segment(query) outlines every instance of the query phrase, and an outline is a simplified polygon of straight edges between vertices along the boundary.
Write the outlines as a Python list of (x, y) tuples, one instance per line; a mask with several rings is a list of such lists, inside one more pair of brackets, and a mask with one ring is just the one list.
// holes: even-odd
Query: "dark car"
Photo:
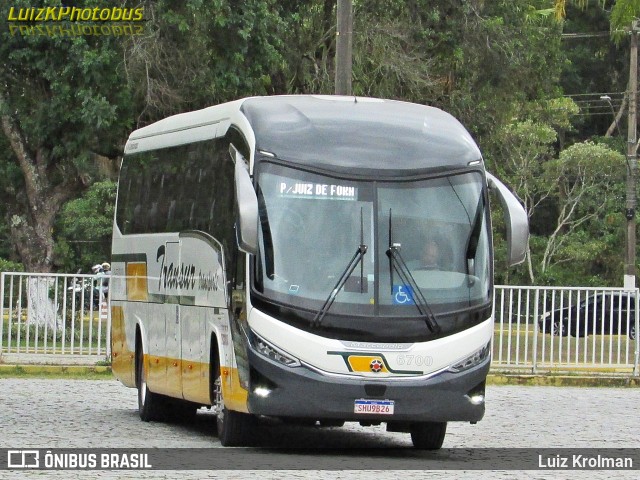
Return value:
[(636, 321), (635, 317), (636, 295), (624, 292), (602, 292), (589, 295), (578, 303), (576, 302), (564, 307), (548, 311), (541, 316), (538, 323), (540, 331), (546, 333), (557, 336), (562, 335), (583, 336), (593, 334), (628, 334), (630, 338), (635, 339), (636, 333)]

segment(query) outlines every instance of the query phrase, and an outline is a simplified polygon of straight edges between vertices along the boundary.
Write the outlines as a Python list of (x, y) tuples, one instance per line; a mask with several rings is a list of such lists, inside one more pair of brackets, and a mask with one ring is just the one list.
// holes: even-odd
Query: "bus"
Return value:
[(528, 234), (527, 213), (509, 189), (485, 169), (480, 150), (462, 124), (438, 108), (392, 100), (339, 96), (294, 95), (247, 98), (169, 117), (133, 132), (126, 144), (120, 173), (113, 229), (111, 297), (113, 374), (125, 385), (138, 390), (139, 415), (143, 421), (191, 417), (202, 407), (209, 407), (217, 419), (217, 433), (222, 446), (248, 445), (262, 420), (334, 426), (354, 421), (366, 426), (385, 424), (388, 431), (409, 433), (416, 449), (440, 449), (450, 421), (478, 422), (485, 412), (485, 382), (490, 363), (493, 328), (493, 253), (488, 193), (493, 191), (504, 206), (509, 264), (523, 261)]

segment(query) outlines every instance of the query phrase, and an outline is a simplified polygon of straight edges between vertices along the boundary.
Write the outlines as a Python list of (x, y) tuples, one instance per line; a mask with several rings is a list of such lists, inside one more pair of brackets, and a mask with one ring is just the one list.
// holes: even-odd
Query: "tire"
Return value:
[(144, 365), (144, 353), (140, 344), (137, 349), (136, 358), (136, 382), (138, 393), (138, 409), (141, 420), (146, 422), (159, 420), (163, 418), (165, 407), (165, 400), (161, 395), (151, 392), (148, 388), (146, 376), (147, 374)]
[(414, 448), (424, 450), (436, 450), (441, 448), (446, 434), (447, 422), (424, 422), (411, 425), (410, 433)]
[(212, 382), (211, 395), (211, 400), (214, 410), (217, 415), (217, 431), (218, 437), (222, 445), (226, 447), (237, 446), (245, 446), (249, 444), (253, 427), (253, 417), (249, 414), (233, 411), (226, 408), (224, 401), (222, 387), (222, 378), (220, 372), (220, 368), (216, 359), (215, 366), (213, 370), (213, 378), (216, 379)]

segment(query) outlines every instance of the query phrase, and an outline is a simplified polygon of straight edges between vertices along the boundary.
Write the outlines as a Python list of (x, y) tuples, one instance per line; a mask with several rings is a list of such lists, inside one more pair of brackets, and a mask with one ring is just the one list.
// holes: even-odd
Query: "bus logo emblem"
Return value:
[(375, 359), (371, 361), (370, 366), (371, 371), (375, 373), (380, 373), (378, 372), (382, 371), (383, 365), (381, 361), (377, 359)]

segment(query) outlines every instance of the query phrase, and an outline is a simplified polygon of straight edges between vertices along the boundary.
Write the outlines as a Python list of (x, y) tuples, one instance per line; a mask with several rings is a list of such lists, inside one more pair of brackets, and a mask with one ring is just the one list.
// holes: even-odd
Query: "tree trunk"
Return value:
[[(17, 250), (26, 271), (45, 273), (51, 271), (53, 264), (53, 252), (54, 246), (53, 231), (53, 217), (36, 212), (35, 218), (31, 221), (27, 220), (28, 215), (23, 215), (13, 214), (9, 216), (8, 221), (10, 228), (10, 236), (13, 244)], [(60, 209), (60, 205), (57, 205), (56, 212)]]
[[(50, 272), (53, 265), (53, 251), (54, 247), (53, 226), (56, 215), (64, 203), (77, 192), (80, 184), (77, 178), (65, 177), (60, 184), (52, 185), (50, 178), (52, 172), (48, 171), (50, 160), (47, 151), (42, 148), (38, 148), (32, 151), (17, 122), (10, 114), (4, 113), (0, 118), (3, 132), (10, 144), (11, 148), (23, 175), (24, 191), (18, 193), (14, 204), (7, 205), (7, 219), (13, 244), (17, 250), (27, 271), (38, 272)], [(7, 112), (5, 97), (0, 92), (0, 111)]]

